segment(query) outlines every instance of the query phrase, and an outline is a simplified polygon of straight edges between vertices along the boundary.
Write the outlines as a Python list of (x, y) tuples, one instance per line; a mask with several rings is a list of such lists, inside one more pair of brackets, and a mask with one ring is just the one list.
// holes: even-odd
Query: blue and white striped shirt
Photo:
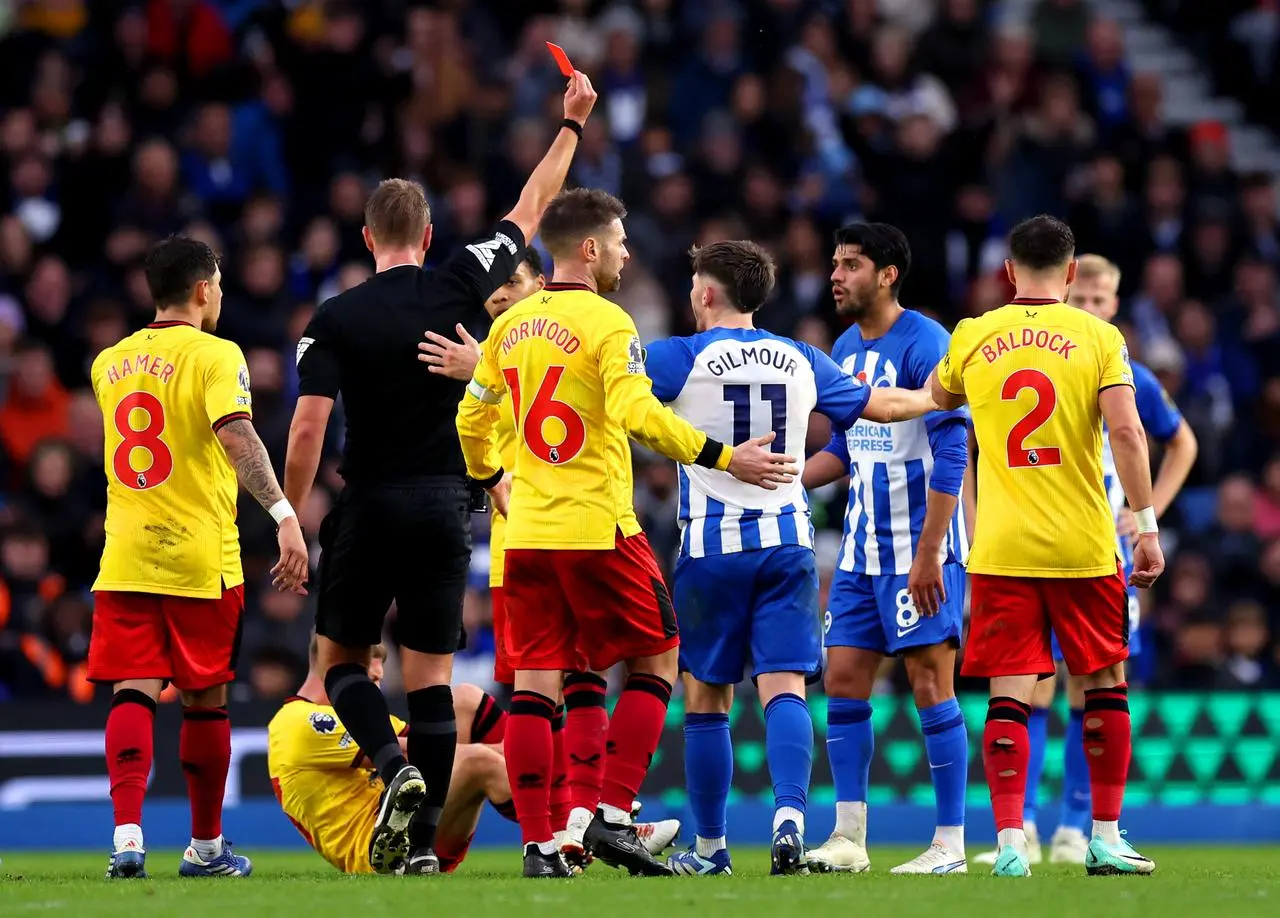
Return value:
[[(924, 523), (929, 488), (935, 460), (931, 434), (949, 424), (965, 425), (966, 409), (950, 412), (936, 412), (923, 418), (889, 424), (860, 421), (834, 438), (827, 449), (843, 460), (850, 472), (850, 488), (843, 540), (837, 564), (840, 570), (871, 575), (908, 575)], [(906, 310), (881, 339), (865, 341), (857, 325), (845, 332), (836, 343), (832, 355), (843, 371), (872, 386), (922, 388), (948, 348), (949, 335), (939, 324), (918, 312)], [(969, 551), (961, 501), (954, 516), (943, 547), (943, 562), (964, 562)]]
[[(656, 396), (683, 417), (715, 439), (734, 444), (774, 431), (773, 451), (794, 455), (802, 468), (809, 415), (814, 409), (828, 416), (838, 428), (846, 427), (859, 417), (869, 397), (869, 388), (842, 373), (830, 357), (813, 347), (758, 329), (714, 329), (689, 337), (674, 338), (653, 343), (647, 348), (646, 365)], [(694, 466), (679, 466), (681, 555), (697, 558), (786, 545), (814, 546), (807, 498), (798, 474), (792, 484), (768, 490), (740, 482), (726, 472)]]

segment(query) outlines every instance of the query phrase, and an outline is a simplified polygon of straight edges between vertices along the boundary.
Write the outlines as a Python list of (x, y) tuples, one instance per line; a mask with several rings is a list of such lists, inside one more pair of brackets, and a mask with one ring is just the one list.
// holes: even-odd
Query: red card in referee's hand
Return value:
[(559, 46), (547, 40), (546, 45), (556, 62), (562, 74), (567, 78), (571, 78), (574, 72), (574, 68), (565, 51)]

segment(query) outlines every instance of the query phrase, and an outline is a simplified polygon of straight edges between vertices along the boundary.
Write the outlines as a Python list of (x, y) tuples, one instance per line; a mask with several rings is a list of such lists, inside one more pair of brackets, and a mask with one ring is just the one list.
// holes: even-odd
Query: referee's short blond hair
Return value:
[(411, 247), (421, 245), (430, 219), (430, 209), (423, 190), (419, 184), (405, 179), (394, 178), (381, 181), (365, 205), (365, 223), (377, 244), (387, 247)]
[(1076, 281), (1089, 280), (1097, 280), (1109, 283), (1118, 288), (1121, 277), (1120, 268), (1114, 263), (1102, 256), (1093, 254), (1086, 254), (1079, 257), (1076, 276)]

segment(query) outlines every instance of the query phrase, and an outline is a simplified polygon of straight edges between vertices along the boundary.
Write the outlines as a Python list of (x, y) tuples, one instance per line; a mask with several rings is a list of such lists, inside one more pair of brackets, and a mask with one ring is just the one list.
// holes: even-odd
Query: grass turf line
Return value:
[(0, 914), (6, 918), (52, 912), (94, 918), (213, 918), (277, 915), (287, 918), (350, 918), (354, 914), (413, 914), (425, 909), (474, 918), (485, 916), (642, 914), (643, 918), (719, 918), (841, 914), (836, 909), (855, 908), (859, 918), (985, 918), (993, 913), (1071, 918), (1247, 918), (1280, 915), (1280, 848), (1150, 848), (1159, 870), (1150, 878), (1087, 878), (1081, 868), (1042, 865), (1027, 881), (996, 880), (976, 864), (967, 877), (899, 877), (887, 871), (919, 851), (873, 846), (873, 873), (858, 875), (769, 878), (767, 850), (743, 847), (734, 851), (735, 877), (633, 879), (597, 864), (579, 879), (564, 881), (526, 881), (519, 877), (519, 852), (487, 850), (473, 853), (456, 875), (434, 878), (343, 877), (306, 852), (245, 851), (254, 859), (254, 875), (247, 879), (181, 879), (176, 876), (179, 851), (148, 852), (149, 881), (104, 881), (106, 854), (5, 852), (0, 871)]

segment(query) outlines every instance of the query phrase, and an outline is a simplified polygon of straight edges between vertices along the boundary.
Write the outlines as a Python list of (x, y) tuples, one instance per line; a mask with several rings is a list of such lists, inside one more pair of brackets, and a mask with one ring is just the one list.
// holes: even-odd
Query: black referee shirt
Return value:
[(344, 399), (346, 427), (342, 473), (346, 482), (371, 484), (426, 475), (466, 475), (454, 419), (467, 384), (432, 373), (416, 358), (425, 330), (455, 338), (455, 324), (474, 327), (488, 297), (513, 275), (526, 245), (520, 229), (504, 220), (490, 237), (462, 248), (437, 269), (425, 271), (412, 264), (383, 271), (356, 287), (326, 301), (318, 309), (296, 349), (301, 394)]

